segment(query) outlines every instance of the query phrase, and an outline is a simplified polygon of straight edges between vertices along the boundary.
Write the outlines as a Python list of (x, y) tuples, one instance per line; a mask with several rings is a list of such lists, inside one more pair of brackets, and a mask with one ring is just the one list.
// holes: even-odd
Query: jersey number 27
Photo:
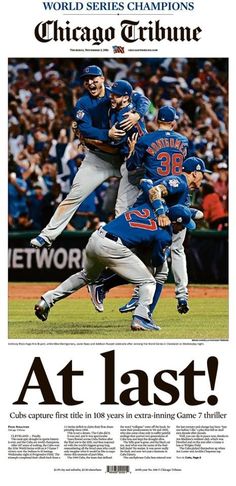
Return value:
[(132, 210), (125, 213), (125, 217), (126, 221), (128, 221), (130, 226), (133, 228), (138, 228), (146, 230), (154, 231), (157, 229), (157, 225), (156, 221), (152, 219), (148, 219), (146, 223), (142, 222), (132, 221), (132, 216), (136, 215), (135, 216), (141, 219), (146, 219), (150, 217), (150, 210), (146, 208), (145, 208), (140, 211), (138, 210)]

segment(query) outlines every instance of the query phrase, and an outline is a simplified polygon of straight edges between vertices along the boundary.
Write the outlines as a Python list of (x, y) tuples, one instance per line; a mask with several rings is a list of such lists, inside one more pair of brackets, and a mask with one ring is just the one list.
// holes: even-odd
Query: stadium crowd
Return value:
[[(194, 155), (203, 159), (209, 169), (213, 171), (204, 182), (201, 192), (195, 194), (192, 202), (194, 206), (203, 210), (205, 219), (203, 224), (205, 228), (220, 230), (227, 228), (228, 222), (228, 70), (227, 59), (218, 58), (210, 59), (186, 58), (116, 59), (9, 59), (9, 111), (8, 115), (9, 135), (9, 231), (39, 230), (47, 224), (59, 203), (68, 194), (73, 179), (85, 155), (86, 148), (80, 140), (74, 137), (71, 127), (73, 106), (84, 91), (80, 81), (80, 72), (86, 65), (97, 63), (103, 70), (107, 85), (119, 79), (127, 79), (136, 91), (144, 93), (151, 101), (146, 120), (147, 131), (157, 130), (156, 115), (161, 105), (173, 105), (179, 114), (176, 130), (185, 135), (190, 141), (189, 155)], [(95, 230), (102, 221), (108, 221), (114, 217), (114, 209), (119, 180), (114, 177), (104, 183), (85, 200), (67, 227), (68, 230)]]

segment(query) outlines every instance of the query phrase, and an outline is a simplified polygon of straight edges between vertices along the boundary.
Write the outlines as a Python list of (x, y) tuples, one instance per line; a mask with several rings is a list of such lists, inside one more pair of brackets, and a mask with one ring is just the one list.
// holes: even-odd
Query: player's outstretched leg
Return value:
[(36, 317), (42, 321), (46, 321), (51, 308), (55, 305), (58, 301), (67, 297), (87, 284), (86, 276), (83, 270), (73, 275), (63, 282), (58, 287), (43, 294), (38, 302), (34, 308)]
[(139, 288), (137, 287), (135, 287), (132, 295), (130, 300), (124, 305), (119, 308), (119, 312), (124, 313), (130, 312), (134, 311), (138, 304), (139, 296)]
[(32, 239), (30, 243), (32, 247), (37, 248), (50, 247), (54, 241), (63, 231), (80, 205), (99, 185), (112, 176), (120, 176), (118, 165), (120, 155), (117, 160), (117, 166), (113, 166), (114, 154), (108, 154), (108, 161), (104, 161), (99, 154), (89, 152), (82, 163), (79, 170), (75, 176), (71, 189), (67, 196), (59, 205), (48, 224), (40, 233), (37, 237)]
[(139, 330), (146, 331), (146, 330), (153, 331), (159, 331), (161, 328), (153, 323), (152, 319), (151, 318), (151, 313), (148, 320), (140, 316), (133, 316), (132, 322), (131, 325), (131, 330), (135, 331)]
[(188, 298), (188, 281), (187, 268), (186, 257), (183, 245), (186, 233), (186, 229), (185, 229), (176, 234), (173, 237), (173, 241), (171, 247), (171, 266), (176, 288), (175, 290), (177, 302), (177, 311), (181, 314), (185, 314), (189, 311)]
[(93, 303), (95, 310), (99, 312), (103, 312), (104, 311), (104, 307), (103, 302), (105, 298), (106, 294), (105, 290), (104, 289), (104, 285), (102, 281), (101, 282), (97, 282), (92, 284), (88, 284), (88, 289), (90, 296), (92, 304)]
[[(156, 287), (152, 303), (149, 307), (151, 314), (152, 315), (157, 305), (161, 295), (163, 287), (167, 279), (169, 270), (168, 269), (167, 259), (165, 261), (156, 271), (155, 280), (156, 278)], [(122, 313), (130, 312), (135, 310), (138, 304), (139, 298), (139, 287), (135, 287), (133, 294), (129, 302), (120, 308), (119, 311)]]
[(41, 298), (34, 308), (36, 317), (41, 320), (44, 321), (46, 321), (48, 317), (49, 311), (50, 313), (50, 308), (46, 301), (45, 301), (43, 297), (41, 297)]
[(38, 235), (38, 236), (32, 239), (31, 238), (30, 245), (33, 248), (39, 249), (37, 248), (42, 248), (44, 247), (49, 249), (52, 245), (52, 243), (48, 238), (44, 236)]
[[(151, 283), (151, 287), (149, 283), (149, 290), (147, 284), (141, 284), (139, 287), (139, 297), (138, 304), (135, 309), (133, 315), (131, 326), (131, 330), (135, 331), (140, 330), (147, 331), (145, 330), (154, 331), (159, 331), (160, 327), (154, 324), (152, 318), (151, 313), (149, 308), (155, 292), (155, 288), (156, 284), (154, 279)], [(148, 306), (147, 304), (148, 300), (149, 300)], [(147, 300), (147, 295), (149, 298)], [(148, 289), (149, 291), (149, 296), (148, 293)]]
[(88, 285), (88, 290), (90, 294), (91, 300), (95, 308), (99, 312), (104, 312), (104, 307), (103, 303), (107, 293), (111, 289), (117, 286), (127, 284), (127, 280), (124, 279), (108, 269), (102, 273), (100, 280), (96, 282)]

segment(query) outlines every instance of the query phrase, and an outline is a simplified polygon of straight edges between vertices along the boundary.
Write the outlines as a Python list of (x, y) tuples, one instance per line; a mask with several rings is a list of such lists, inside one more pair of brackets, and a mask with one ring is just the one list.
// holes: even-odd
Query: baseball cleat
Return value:
[(177, 311), (181, 314), (186, 314), (189, 310), (189, 308), (188, 303), (186, 299), (181, 299), (183, 298), (179, 299), (178, 298)]
[(129, 312), (134, 311), (137, 306), (139, 298), (135, 296), (133, 296), (128, 303), (123, 306), (119, 308), (119, 312), (124, 313), (125, 313)]
[(147, 331), (145, 330), (155, 331), (159, 331), (161, 328), (153, 323), (151, 320), (148, 320), (140, 316), (138, 316), (134, 315), (132, 321), (131, 326), (131, 330), (135, 331), (138, 330), (142, 330)]
[(89, 284), (88, 286), (88, 290), (90, 294), (91, 298), (91, 300), (95, 308), (98, 312), (103, 312), (104, 310), (103, 302), (105, 298), (105, 292), (103, 282), (102, 284), (98, 284), (94, 283), (96, 284)]
[(47, 320), (50, 309), (50, 308), (46, 302), (42, 297), (39, 302), (36, 304), (34, 308), (36, 317), (41, 320), (44, 321), (46, 321)]
[(44, 240), (46, 239), (40, 236), (36, 236), (38, 237), (32, 239), (30, 242), (30, 246), (37, 249), (39, 248), (39, 249), (44, 247), (49, 248), (51, 247), (52, 243), (49, 243), (51, 242)]

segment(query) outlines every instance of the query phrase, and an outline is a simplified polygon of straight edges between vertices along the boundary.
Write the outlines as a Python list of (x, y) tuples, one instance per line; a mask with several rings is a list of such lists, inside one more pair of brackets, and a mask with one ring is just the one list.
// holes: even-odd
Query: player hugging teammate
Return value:
[[(50, 247), (59, 234), (63, 231), (73, 215), (85, 198), (103, 182), (112, 176), (120, 177), (120, 182), (116, 205), (116, 218), (134, 205), (140, 190), (147, 186), (140, 184), (140, 178), (149, 179), (151, 184), (161, 188), (156, 190), (165, 201), (163, 208), (155, 208), (157, 220), (160, 215), (165, 223), (160, 225), (165, 228), (170, 226), (171, 220), (168, 216), (168, 201), (171, 185), (176, 187), (178, 192), (178, 178), (182, 172), (182, 164), (187, 155), (188, 139), (174, 130), (177, 117), (175, 109), (167, 105), (160, 108), (158, 115), (158, 130), (147, 135), (144, 123), (144, 117), (150, 104), (146, 97), (132, 90), (132, 86), (126, 81), (116, 81), (111, 88), (106, 86), (102, 70), (97, 66), (93, 65), (85, 68), (81, 75), (85, 92), (75, 105), (76, 134), (83, 140), (87, 148), (87, 154), (73, 181), (72, 187), (67, 197), (61, 202), (47, 226), (42, 230), (39, 236), (30, 241), (34, 248)], [(181, 313), (188, 313), (188, 283), (185, 254), (183, 244), (188, 224), (186, 222), (179, 232), (172, 234), (171, 254), (172, 270), (176, 285), (177, 310)], [(134, 316), (138, 316), (142, 321), (133, 321), (133, 329), (150, 329), (149, 324), (154, 325), (150, 316), (140, 311), (140, 302), (143, 298), (142, 279), (128, 279), (125, 273), (124, 278), (138, 284), (136, 293), (128, 304), (119, 310), (123, 312), (134, 311)], [(83, 282), (89, 283), (92, 300), (97, 310), (102, 311), (104, 294), (114, 285), (104, 281), (93, 284), (91, 278), (87, 279), (82, 276)], [(156, 278), (156, 293), (151, 291), (152, 297), (157, 303), (164, 282), (167, 277), (166, 272)], [(35, 307), (37, 317), (43, 320), (42, 316), (47, 315), (52, 301), (45, 306), (45, 299), (41, 300)], [(196, 159), (191, 166), (191, 173), (202, 173), (206, 171), (201, 159)], [(189, 206), (189, 195), (181, 198), (179, 193), (172, 201), (169, 206), (179, 205)], [(106, 231), (113, 237), (121, 240), (122, 244), (125, 239), (120, 226), (118, 236)], [(161, 190), (169, 176), (173, 176), (169, 181), (169, 191)], [(143, 195), (136, 204), (147, 204), (147, 196)], [(116, 271), (115, 265), (101, 265), (101, 269), (107, 266)], [(75, 291), (83, 285), (77, 283)], [(93, 272), (97, 279), (99, 272)], [(125, 249), (131, 246), (124, 243)], [(191, 190), (191, 184), (186, 186)], [(155, 196), (155, 201), (161, 198)], [(150, 197), (149, 204), (153, 202)]]

